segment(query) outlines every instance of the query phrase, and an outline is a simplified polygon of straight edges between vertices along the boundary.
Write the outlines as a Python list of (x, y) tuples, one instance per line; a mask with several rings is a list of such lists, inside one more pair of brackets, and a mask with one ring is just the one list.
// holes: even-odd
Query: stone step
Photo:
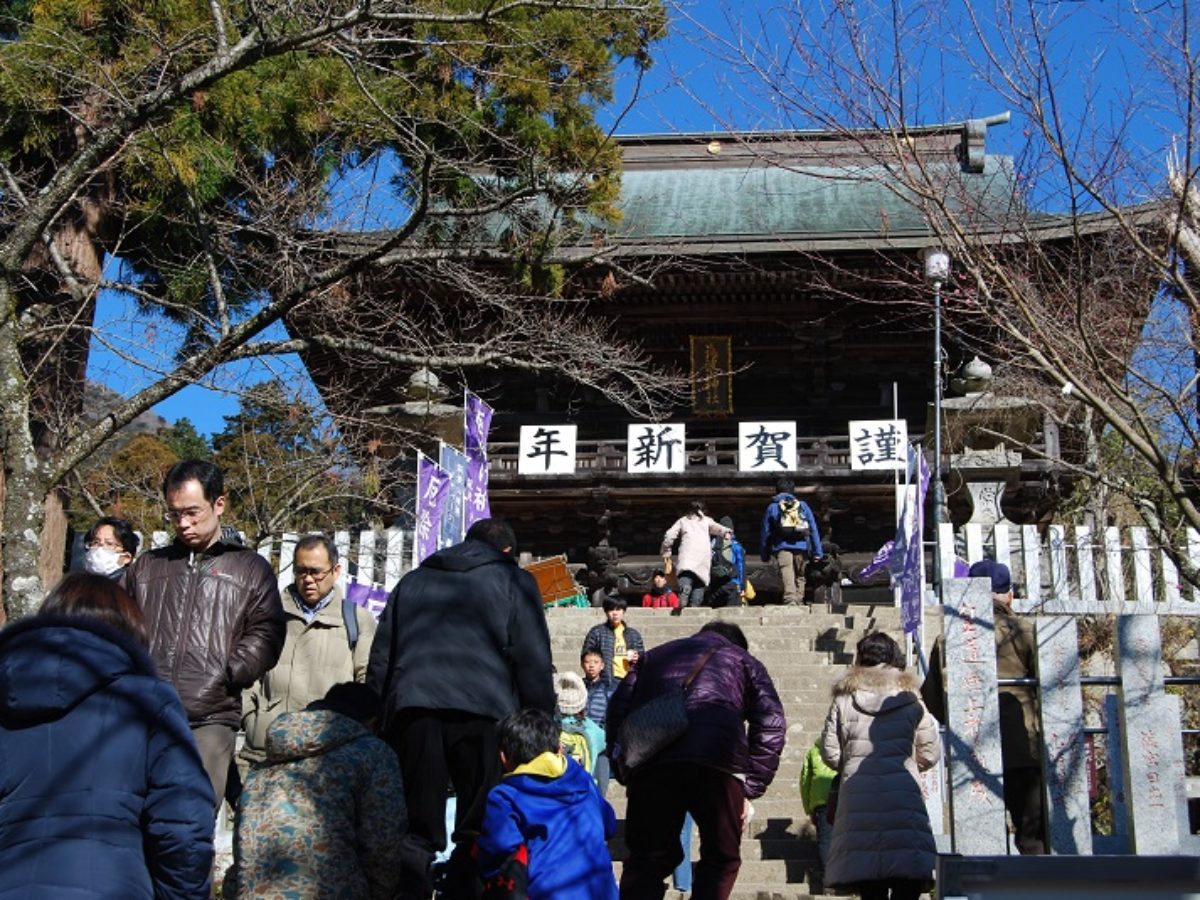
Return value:
[[(889, 605), (838, 608), (832, 611), (821, 605), (809, 607), (755, 607), (725, 610), (690, 609), (679, 612), (636, 609), (627, 613), (627, 621), (641, 632), (649, 647), (694, 634), (704, 622), (717, 617), (737, 622), (744, 629), (753, 654), (767, 667), (781, 697), (789, 724), (787, 741), (774, 782), (765, 795), (754, 802), (755, 812), (741, 846), (744, 861), (733, 896), (737, 900), (798, 900), (811, 897), (806, 879), (816, 859), (815, 833), (799, 799), (799, 778), (804, 758), (823, 725), (829, 706), (832, 685), (844, 675), (856, 642), (864, 633), (879, 629), (900, 637), (898, 611)], [(578, 652), (587, 630), (604, 619), (599, 609), (548, 610), (556, 666), (562, 671), (579, 671)], [(626, 806), (624, 789), (613, 781), (608, 792), (622, 828)], [(625, 849), (619, 836), (613, 843), (618, 874)], [(676, 900), (682, 896), (668, 889), (667, 900)]]
[[(778, 690), (783, 691), (791, 688), (804, 689), (822, 688), (827, 690), (839, 679), (846, 674), (847, 665), (830, 662), (800, 661), (793, 656), (777, 656), (753, 654), (766, 668)], [(552, 661), (559, 672), (575, 671), (578, 675), (581, 671), (577, 653), (560, 653), (553, 655)]]
[[(754, 815), (751, 821), (751, 836), (757, 838), (765, 834), (782, 836), (785, 832), (793, 838), (802, 837), (807, 831), (805, 825), (809, 820), (800, 801), (798, 781), (791, 784), (785, 796), (772, 796), (771, 792), (753, 801)], [(612, 805), (619, 820), (623, 820), (626, 812), (626, 804), (623, 791), (618, 795), (611, 784), (606, 800)]]
[[(767, 628), (787, 632), (836, 627), (862, 628), (866, 626), (885, 630), (898, 629), (899, 619), (894, 617), (831, 615), (822, 614), (802, 618), (752, 619), (741, 619), (731, 616), (719, 617), (740, 626), (745, 631)], [(711, 617), (665, 616), (646, 610), (639, 610), (626, 613), (625, 622), (641, 631), (677, 636), (695, 634)], [(591, 628), (605, 621), (605, 616), (592, 614), (573, 620), (548, 620), (553, 633), (565, 635), (583, 635)]]
[[(814, 838), (803, 838), (789, 832), (776, 830), (761, 830), (744, 838), (739, 845), (743, 860), (767, 863), (776, 862), (785, 863), (799, 861), (807, 867), (815, 863), (818, 857), (817, 846)], [(609, 842), (614, 861), (623, 861), (628, 855), (623, 839), (623, 832), (619, 827), (617, 836)], [(693, 858), (698, 856), (697, 836), (693, 833)]]
[[(850, 665), (844, 658), (852, 656), (856, 641), (815, 637), (786, 641), (781, 639), (776, 646), (756, 644), (750, 641), (750, 653), (767, 665), (782, 665), (817, 669)], [(583, 641), (558, 643), (551, 648), (553, 657), (570, 660), (574, 666), (579, 664)], [(648, 651), (668, 642), (666, 641), (653, 642), (646, 639), (645, 644)]]
[[(869, 622), (878, 628), (890, 628), (899, 626), (899, 611), (877, 609), (848, 612), (843, 611), (831, 612), (809, 608), (783, 611), (772, 614), (750, 614), (743, 610), (725, 610), (719, 611), (691, 609), (676, 611), (629, 608), (624, 619), (635, 627), (661, 630), (665, 633), (694, 633), (707, 621), (718, 619), (734, 622), (745, 630), (757, 626), (767, 626), (781, 628), (802, 628), (817, 625), (858, 625)], [(547, 612), (547, 619), (552, 631), (563, 634), (584, 633), (591, 627), (605, 621), (603, 610), (552, 610)]]
[[(810, 870), (816, 862), (815, 846), (812, 859), (787, 859), (765, 860), (743, 857), (737, 881), (738, 890), (757, 890), (764, 886), (773, 885), (776, 891), (788, 885), (801, 890), (805, 889)], [(614, 869), (619, 879), (621, 860), (617, 856), (618, 850), (613, 850)], [(694, 834), (693, 841), (697, 839)]]

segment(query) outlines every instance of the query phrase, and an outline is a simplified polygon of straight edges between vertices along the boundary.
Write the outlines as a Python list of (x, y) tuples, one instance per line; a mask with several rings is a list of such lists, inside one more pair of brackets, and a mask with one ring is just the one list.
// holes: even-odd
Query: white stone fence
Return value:
[[(1051, 849), (1055, 854), (1131, 853), (1139, 855), (1196, 854), (1200, 843), (1190, 832), (1182, 728), (1182, 697), (1166, 692), (1167, 678), (1160, 633), (1161, 615), (1177, 614), (1178, 598), (1147, 612), (1137, 608), (1138, 600), (1116, 611), (1112, 677), (1086, 678), (1081, 669), (1075, 600), (1043, 599), (1034, 620), (1037, 644), (1037, 682), (1043, 743), (1044, 795)], [(986, 579), (946, 579), (943, 611), (946, 675), (946, 781), (927, 777), (923, 782), (933, 822), (942, 822), (942, 793), (948, 789), (950, 821), (946, 830), (952, 852), (970, 856), (1002, 855), (1007, 853), (994, 629), (990, 584)], [(1102, 837), (1093, 834), (1090, 801), (1097, 761), (1089, 756), (1088, 735), (1100, 731), (1105, 737), (1107, 787), (1113, 815), (1113, 834)], [(1088, 725), (1097, 715), (1085, 707), (1085, 687), (1105, 684), (1100, 728)]]
[[(1151, 546), (1146, 528), (1108, 528), (1098, 534), (1083, 526), (1049, 525), (1043, 537), (1036, 526), (999, 525), (986, 531), (978, 525), (967, 525), (956, 534), (949, 523), (941, 525), (941, 566), (945, 579), (953, 578), (955, 556), (973, 562), (987, 555), (1011, 567), (1017, 596), (1013, 608), (1024, 612), (1093, 614), (1135, 612), (1181, 615), (1200, 614), (1200, 589), (1182, 585), (1176, 566), (1160, 548)], [(361, 582), (376, 582), (389, 590), (412, 566), (412, 531), (391, 528), (384, 530), (338, 531), (333, 534), (344, 568)], [(257, 550), (279, 572), (281, 585), (292, 583), (291, 563), (295, 545), (304, 532), (285, 532), (262, 541)], [(1181, 548), (1196, 565), (1200, 565), (1200, 535), (1189, 531), (1186, 548)], [(166, 530), (152, 533), (150, 547), (165, 546), (172, 537)]]
[[(940, 524), (941, 570), (945, 579), (953, 578), (955, 556), (973, 562), (988, 556), (1011, 567), (1016, 591), (1015, 609), (1024, 612), (1093, 614), (1154, 612), (1158, 614), (1193, 615), (1200, 611), (1200, 589), (1182, 584), (1176, 565), (1161, 548), (1151, 546), (1145, 527), (1111, 528), (1095, 533), (1085, 526), (1049, 525), (1043, 538), (1036, 526), (998, 525), (986, 532), (978, 525), (967, 525), (956, 535), (951, 524)], [(1185, 546), (1179, 549), (1195, 564), (1200, 566), (1200, 535), (1189, 529)]]
[[(1189, 828), (1181, 697), (1167, 692), (1168, 676), (1162, 655), (1161, 617), (1200, 615), (1200, 590), (1182, 582), (1176, 566), (1162, 548), (1151, 545), (1146, 528), (1107, 528), (1097, 533), (1086, 527), (1055, 524), (1047, 527), (999, 525), (988, 530), (970, 524), (957, 533), (948, 524), (940, 525), (941, 569), (944, 580), (943, 632), (946, 640), (948, 833), (955, 852), (974, 856), (1006, 853), (993, 628), (989, 586), (985, 580), (953, 578), (955, 557), (973, 562), (988, 556), (1011, 567), (1016, 595), (1014, 610), (1034, 615), (1047, 813), (1051, 851), (1058, 854), (1134, 853), (1139, 855), (1197, 853), (1197, 840)], [(1112, 676), (1091, 679), (1081, 672), (1077, 616), (1114, 615)], [(1092, 835), (1089, 779), (1099, 764), (1087, 754), (1090, 734), (1104, 734), (1105, 771), (1113, 819), (1112, 836)], [(1180, 552), (1200, 564), (1200, 536), (1190, 530)], [(1085, 696), (1089, 686), (1103, 695), (1101, 709), (1086, 710)]]
[[(404, 574), (412, 568), (413, 531), (394, 528), (378, 531), (369, 529), (353, 532), (346, 530), (334, 531), (333, 537), (344, 572), (344, 577), (353, 577), (361, 583), (379, 584), (390, 591)], [(259, 543), (257, 550), (277, 571), (281, 590), (295, 581), (291, 569), (296, 542), (308, 532), (284, 532), (278, 536), (272, 536)], [(166, 547), (173, 538), (167, 531), (156, 531), (151, 534), (150, 548)], [(82, 545), (79, 537), (76, 551), (81, 557)]]

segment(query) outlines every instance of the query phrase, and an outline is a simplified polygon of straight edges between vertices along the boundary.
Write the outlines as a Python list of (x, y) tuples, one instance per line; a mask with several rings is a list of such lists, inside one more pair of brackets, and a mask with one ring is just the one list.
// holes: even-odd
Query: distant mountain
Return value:
[[(121, 403), (124, 399), (121, 395), (104, 385), (96, 382), (88, 381), (84, 389), (83, 414), (86, 421), (92, 422), (98, 419)], [(166, 419), (150, 410), (141, 414), (132, 422), (118, 432), (117, 443), (122, 444), (134, 436), (143, 433), (156, 434), (171, 425)]]

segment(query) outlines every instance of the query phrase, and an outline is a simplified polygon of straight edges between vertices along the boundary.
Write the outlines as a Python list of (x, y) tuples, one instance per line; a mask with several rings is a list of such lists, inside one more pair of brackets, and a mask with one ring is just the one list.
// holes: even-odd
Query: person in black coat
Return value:
[(480, 826), (488, 792), (501, 776), (496, 733), (496, 722), (513, 711), (533, 707), (553, 713), (556, 707), (549, 635), (540, 593), (532, 576), (515, 564), (516, 539), (512, 528), (499, 518), (476, 521), (462, 543), (431, 555), (400, 581), (389, 598), (372, 646), (366, 682), (384, 697), (384, 737), (399, 756), (409, 817), (409, 834), (405, 837), (402, 888), (404, 898), (430, 898), (432, 891), (429, 863), (446, 842), (444, 818), (447, 784), (453, 783), (457, 801), (453, 852), (447, 866), (447, 897), (476, 897), (481, 889), (469, 852)]
[(13, 623), (0, 632), (0, 898), (166, 898), (174, 900), (209, 898), (213, 853), (214, 797), (176, 690), (158, 677), (147, 651), (141, 610), (120, 586), (102, 575), (78, 573), (67, 576), (35, 616)]

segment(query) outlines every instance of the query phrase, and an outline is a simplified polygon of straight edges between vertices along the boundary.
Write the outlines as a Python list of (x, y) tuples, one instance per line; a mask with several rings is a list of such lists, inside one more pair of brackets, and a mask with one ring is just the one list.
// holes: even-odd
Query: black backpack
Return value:
[(733, 546), (733, 538), (727, 539), (715, 536), (712, 540), (712, 550), (710, 570), (710, 583), (731, 579), (735, 573)]
[(349, 599), (343, 599), (342, 604), (342, 614), (347, 633), (347, 638), (350, 650), (354, 652), (359, 638), (359, 629), (356, 612), (358, 608), (357, 604)]

